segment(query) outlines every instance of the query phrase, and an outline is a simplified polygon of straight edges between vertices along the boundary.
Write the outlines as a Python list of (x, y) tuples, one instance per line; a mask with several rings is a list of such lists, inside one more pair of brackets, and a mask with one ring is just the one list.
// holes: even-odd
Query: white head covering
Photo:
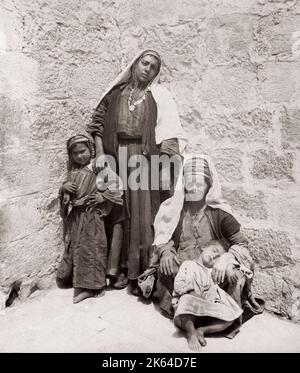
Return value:
[[(159, 245), (168, 243), (172, 236), (172, 235), (176, 228), (179, 221), (185, 198), (184, 183), (183, 171), (185, 165), (190, 159), (195, 157), (195, 155), (189, 154), (184, 157), (184, 161), (180, 172), (173, 196), (162, 203), (154, 220), (154, 245), (158, 246)], [(221, 188), (216, 170), (209, 155), (197, 155), (198, 158), (202, 158), (207, 161), (210, 174), (210, 188), (205, 199), (206, 205), (214, 208), (218, 208), (232, 215), (231, 207), (222, 199)]]
[[(159, 77), (159, 72), (148, 88), (150, 89), (157, 106), (157, 124), (155, 130), (156, 144), (160, 144), (164, 140), (174, 138), (178, 138), (179, 147), (179, 151), (182, 155), (187, 143), (187, 137), (181, 125), (179, 116), (175, 102), (170, 92), (158, 83)], [(100, 102), (115, 86), (128, 82), (131, 76), (131, 68), (136, 61), (144, 54), (149, 51), (150, 56), (151, 54), (151, 50), (144, 50), (135, 56), (123, 71), (117, 76), (115, 80), (111, 82), (100, 98)], [(157, 54), (155, 51), (154, 56)]]

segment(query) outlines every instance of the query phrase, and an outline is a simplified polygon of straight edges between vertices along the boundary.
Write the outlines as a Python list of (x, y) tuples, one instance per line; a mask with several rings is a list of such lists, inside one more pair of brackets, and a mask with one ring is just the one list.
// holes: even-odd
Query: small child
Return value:
[(70, 285), (74, 287), (73, 303), (77, 303), (87, 298), (102, 295), (102, 291), (106, 284), (107, 257), (108, 253), (104, 219), (116, 207), (123, 204), (122, 195), (122, 183), (118, 176), (110, 169), (107, 171), (109, 188), (98, 190), (100, 186), (104, 184), (100, 174), (97, 176), (95, 159), (92, 159), (93, 145), (87, 136), (77, 135), (70, 138), (67, 143), (67, 147), (69, 162), (69, 169), (66, 180), (60, 189), (61, 213), (64, 224), (64, 236), (65, 250), (57, 274), (57, 283), (60, 288)]
[(217, 259), (225, 252), (222, 244), (218, 241), (213, 240), (203, 248), (199, 258), (195, 261), (184, 261), (181, 265), (174, 281), (174, 287), (172, 303), (175, 310), (174, 322), (176, 326), (187, 332), (187, 337), (189, 348), (195, 351), (200, 351), (202, 346), (207, 345), (203, 335), (222, 331), (229, 327), (242, 313), (242, 310), (236, 302), (223, 290), (218, 285), (213, 282), (211, 275), (211, 269), (214, 265)]

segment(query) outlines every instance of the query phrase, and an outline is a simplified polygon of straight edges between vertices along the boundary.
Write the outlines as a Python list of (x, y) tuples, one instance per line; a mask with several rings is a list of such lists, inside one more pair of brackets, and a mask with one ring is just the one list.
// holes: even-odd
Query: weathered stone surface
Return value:
[(260, 91), (263, 99), (272, 102), (276, 103), (281, 102), (287, 102), (291, 99), (297, 88), (297, 84), (300, 68), (300, 63), (296, 60), (294, 64), (292, 64), (289, 62), (271, 62), (265, 63), (259, 71)]
[(0, 288), (0, 311), (4, 310), (5, 309), (7, 300), (9, 296), (9, 288), (3, 289), (5, 288)]
[(256, 86), (256, 72), (251, 69), (253, 67), (245, 65), (232, 67), (224, 66), (219, 66), (208, 68), (203, 74), (203, 75), (199, 81), (195, 83), (194, 94), (199, 101), (205, 102), (210, 105), (223, 105), (226, 107), (244, 105), (248, 105), (252, 102), (251, 91), (255, 94)]
[(253, 162), (253, 167), (251, 173), (255, 178), (260, 179), (264, 179), (268, 178), (277, 180), (284, 179), (293, 181), (293, 168), (294, 154), (291, 152), (285, 152), (281, 155), (277, 155), (274, 151), (259, 150), (250, 154)]
[(0, 261), (0, 286), (9, 291), (15, 282), (20, 283), (20, 298), (24, 298), (37, 288), (47, 288), (53, 284), (58, 261), (63, 251), (61, 219), (58, 210), (57, 193), (66, 168), (66, 141), (69, 136), (83, 132), (100, 97), (107, 85), (140, 49), (153, 48), (159, 51), (163, 58), (161, 80), (174, 94), (182, 121), (189, 138), (189, 151), (210, 153), (215, 163), (226, 197), (240, 215), (244, 217), (251, 251), (258, 265), (256, 287), (266, 300), (268, 309), (288, 316), (297, 321), (291, 310), (294, 295), (299, 285), (297, 278), (299, 268), (294, 263), (299, 257), (299, 163), (299, 79), (299, 4), (293, 1), (239, 0), (204, 0), (112, 1), (108, 0), (22, 1), (2, 0), (0, 7), (0, 209), (1, 248)]
[(238, 111), (233, 113), (225, 113), (217, 115), (216, 114), (210, 114), (207, 125), (205, 129), (208, 135), (217, 140), (228, 139), (232, 141), (238, 141), (239, 143), (250, 142), (260, 142), (267, 143), (269, 139), (269, 133), (272, 127), (272, 114), (268, 111), (259, 108), (255, 108), (254, 110), (243, 112)]
[(291, 256), (291, 247), (292, 243), (289, 237), (285, 232), (276, 230), (270, 229), (243, 229), (243, 234), (247, 240), (249, 249), (252, 256), (255, 261), (260, 269), (275, 268), (288, 265), (294, 262)]
[(252, 35), (252, 29), (253, 17), (249, 14), (244, 15), (238, 14), (230, 14), (211, 19), (208, 23), (207, 27), (206, 44), (206, 50), (208, 61), (218, 65), (221, 61), (223, 64), (226, 62), (231, 65), (235, 65), (244, 62), (250, 62), (249, 55), (254, 43)]
[(285, 107), (285, 109), (282, 113), (280, 120), (281, 124), (281, 129), (283, 145), (288, 146), (294, 146), (298, 148), (299, 148), (300, 144), (300, 108), (289, 108)]
[(299, 16), (291, 17), (289, 16), (289, 12), (283, 12), (282, 9), (276, 9), (276, 5), (274, 4), (271, 6), (274, 8), (271, 12), (267, 13), (265, 17), (261, 17), (256, 20), (253, 25), (253, 34), (257, 41), (256, 47), (253, 52), (258, 54), (260, 61), (264, 60), (273, 59), (284, 61), (296, 57), (293, 52), (293, 48), (296, 34), (299, 28)]
[(295, 232), (299, 233), (300, 221), (300, 206), (299, 189), (295, 188), (295, 189), (290, 191), (289, 196), (282, 192), (278, 195), (279, 214), (278, 212), (278, 223), (281, 227), (286, 228), (294, 228)]
[(249, 218), (257, 220), (266, 220), (268, 217), (268, 201), (266, 197), (264, 192), (260, 191), (256, 191), (255, 193), (248, 193), (241, 188), (231, 189), (233, 188), (223, 188), (224, 196), (229, 203), (236, 212)]
[(239, 183), (243, 182), (243, 162), (242, 158), (243, 154), (241, 150), (237, 148), (226, 148), (224, 149), (218, 149), (214, 152), (213, 156), (213, 160), (221, 182), (224, 180), (228, 182), (235, 183), (235, 182)]
[(279, 269), (273, 268), (271, 269), (267, 269), (263, 271), (257, 272), (255, 278), (253, 285), (253, 290), (255, 295), (263, 299), (267, 300), (266, 307), (267, 310), (280, 314), (286, 317), (292, 318), (295, 322), (298, 314), (294, 309), (293, 305), (295, 304), (295, 297), (297, 300), (297, 295), (300, 291), (296, 288), (295, 288), (287, 276), (285, 271)]

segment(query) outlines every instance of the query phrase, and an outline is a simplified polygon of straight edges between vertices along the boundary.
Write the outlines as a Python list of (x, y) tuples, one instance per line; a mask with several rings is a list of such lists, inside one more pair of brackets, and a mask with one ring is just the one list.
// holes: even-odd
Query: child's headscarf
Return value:
[(94, 154), (94, 147), (93, 143), (87, 136), (81, 134), (73, 136), (67, 140), (67, 150), (68, 154), (69, 162), (68, 168), (71, 169), (73, 165), (73, 161), (71, 153), (74, 146), (79, 143), (83, 143), (87, 146), (91, 153), (91, 158)]

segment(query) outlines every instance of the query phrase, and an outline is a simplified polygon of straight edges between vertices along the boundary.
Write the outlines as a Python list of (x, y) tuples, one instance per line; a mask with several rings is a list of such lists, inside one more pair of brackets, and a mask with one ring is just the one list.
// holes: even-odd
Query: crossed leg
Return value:
[(197, 328), (196, 330), (195, 325), (197, 317), (187, 314), (186, 314), (178, 316), (177, 322), (175, 322), (177, 326), (187, 332), (187, 339), (189, 348), (194, 351), (199, 352), (201, 351), (201, 346), (205, 346), (206, 342), (203, 338), (199, 338), (198, 335)]
[(207, 343), (204, 336), (208, 334), (220, 332), (228, 328), (234, 321), (225, 321), (217, 319), (211, 319), (208, 324), (199, 327), (195, 327), (199, 322), (199, 317), (187, 314), (178, 316), (178, 321), (174, 322), (178, 327), (186, 331), (187, 335), (187, 339), (189, 348), (194, 351), (201, 351), (201, 347), (206, 345)]
[[(204, 325), (197, 328), (197, 337), (200, 342), (202, 345), (206, 345), (206, 342), (204, 338), (205, 335), (220, 332), (226, 329), (231, 325), (232, 325), (233, 321), (225, 321), (218, 319), (212, 319), (212, 321), (210, 321), (208, 325)], [(205, 344), (202, 344), (201, 341), (205, 341)]]

